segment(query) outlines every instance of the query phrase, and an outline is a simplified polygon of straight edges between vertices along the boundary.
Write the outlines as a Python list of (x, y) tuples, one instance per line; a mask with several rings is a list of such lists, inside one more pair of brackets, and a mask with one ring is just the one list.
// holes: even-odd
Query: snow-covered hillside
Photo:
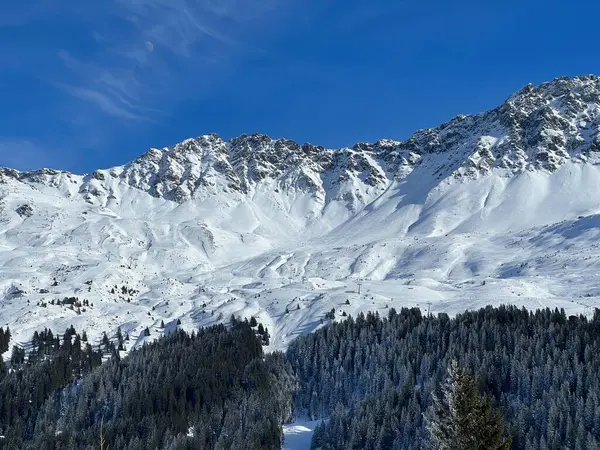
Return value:
[[(333, 307), (338, 315), (408, 306), (452, 313), (488, 304), (513, 303), (531, 307), (564, 307), (568, 313), (583, 313), (600, 304), (600, 288), (597, 281), (600, 262), (600, 81), (598, 77), (561, 78), (536, 87), (528, 85), (496, 109), (474, 116), (459, 116), (437, 128), (419, 131), (406, 141), (381, 140), (373, 144), (360, 143), (351, 148), (331, 149), (258, 135), (244, 135), (227, 142), (212, 134), (190, 139), (171, 148), (152, 149), (127, 165), (80, 175), (48, 169), (26, 173), (0, 168), (0, 326), (9, 325), (17, 342), (25, 342), (36, 329), (49, 327), (60, 333), (72, 324), (97, 340), (103, 331), (114, 334), (119, 326), (137, 343), (143, 342), (142, 331), (150, 326), (150, 339), (174, 327), (178, 319), (188, 329), (236, 316), (255, 317), (270, 329), (272, 348), (283, 348), (295, 335), (313, 330)], [(77, 308), (57, 303), (67, 297), (89, 300), (90, 305)]]

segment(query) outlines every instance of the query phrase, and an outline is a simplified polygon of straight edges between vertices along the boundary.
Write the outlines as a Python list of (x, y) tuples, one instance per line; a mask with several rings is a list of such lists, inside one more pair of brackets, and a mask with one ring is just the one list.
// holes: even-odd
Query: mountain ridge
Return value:
[[(261, 135), (243, 135), (226, 142), (215, 134), (189, 139), (166, 149), (151, 149), (127, 164), (82, 175), (50, 169), (26, 172), (0, 168), (0, 324), (9, 324), (19, 342), (41, 327), (88, 329), (91, 340), (122, 326), (137, 346), (148, 338), (141, 332), (150, 326), (153, 335), (165, 333), (158, 325), (180, 322), (189, 329), (238, 316), (255, 316), (271, 330), (273, 348), (284, 348), (296, 334), (316, 329), (333, 307), (337, 318), (362, 311), (416, 305), (451, 313), (488, 304), (517, 303), (530, 308), (555, 304), (577, 314), (600, 302), (600, 293), (593, 283), (600, 266), (600, 249), (595, 242), (600, 211), (600, 78), (590, 76), (558, 79), (538, 86), (528, 85), (494, 109), (479, 114), (458, 116), (438, 127), (418, 131), (405, 141), (386, 139), (334, 150)], [(96, 306), (77, 311), (57, 302), (63, 298), (84, 297)], [(359, 295), (357, 282), (365, 283)]]
[[(122, 178), (129, 184), (156, 196), (180, 202), (191, 199), (198, 188), (210, 186), (215, 178), (223, 177), (228, 188), (247, 193), (250, 185), (268, 178), (278, 178), (295, 166), (311, 171), (313, 175), (325, 172), (335, 165), (341, 165), (340, 182), (347, 176), (366, 176), (366, 183), (375, 187), (401, 172), (400, 168), (417, 164), (425, 155), (433, 153), (458, 152), (457, 142), (467, 143), (468, 148), (463, 152), (457, 176), (488, 172), (494, 166), (515, 171), (538, 169), (555, 170), (569, 158), (586, 160), (589, 153), (600, 151), (598, 120), (600, 105), (600, 83), (595, 75), (570, 78), (563, 77), (537, 86), (529, 84), (511, 96), (499, 107), (474, 115), (459, 115), (438, 127), (418, 130), (405, 142), (382, 138), (374, 143), (360, 142), (351, 147), (331, 149), (307, 143), (301, 145), (286, 138), (273, 139), (263, 134), (243, 134), (226, 142), (216, 134), (202, 135), (162, 149), (153, 148), (127, 164), (82, 175), (92, 185), (92, 180), (103, 181), (108, 174)], [(51, 177), (70, 172), (48, 169), (26, 172), (2, 168), (0, 172), (0, 182), (6, 178), (38, 182), (42, 176)], [(380, 168), (370, 160), (370, 155), (385, 165)], [(302, 178), (310, 185), (314, 177), (306, 176)], [(98, 191), (92, 187), (83, 193)]]

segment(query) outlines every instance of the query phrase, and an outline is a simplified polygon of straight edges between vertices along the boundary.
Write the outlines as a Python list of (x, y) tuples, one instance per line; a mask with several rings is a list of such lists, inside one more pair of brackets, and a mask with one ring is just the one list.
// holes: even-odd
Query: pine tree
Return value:
[(110, 342), (106, 333), (105, 331), (103, 334), (102, 343), (105, 349), (108, 349)]
[(448, 377), (441, 389), (441, 393), (433, 394), (433, 403), (426, 419), (431, 438), (432, 447), (438, 450), (478, 450), (482, 449), (491, 450), (509, 450), (512, 439), (505, 437), (503, 420), (499, 412), (493, 408), (491, 396), (480, 396), (475, 378), (465, 369), (459, 366), (456, 362), (452, 362), (448, 370)]
[[(3, 353), (9, 350), (10, 332), (8, 326), (5, 332), (1, 327), (0, 330), (0, 353)], [(34, 338), (35, 340), (35, 335)]]
[(322, 422), (318, 425), (317, 425), (314, 431), (311, 443), (311, 450), (315, 450), (322, 447), (326, 442), (324, 438), (325, 432), (325, 427), (323, 422)]
[(100, 427), (100, 450), (108, 450), (108, 446), (107, 446), (105, 437), (104, 432), (104, 420), (102, 419)]
[(117, 334), (118, 345), (118, 349), (119, 351), (123, 351), (124, 349), (124, 340), (121, 329), (122, 328), (118, 327)]

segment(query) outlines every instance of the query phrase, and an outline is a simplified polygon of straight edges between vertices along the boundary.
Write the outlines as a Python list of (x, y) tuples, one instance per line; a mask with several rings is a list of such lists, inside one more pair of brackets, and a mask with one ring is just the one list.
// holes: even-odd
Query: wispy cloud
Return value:
[[(261, 55), (261, 49), (254, 38), (259, 30), (263, 33), (270, 20), (274, 20), (278, 11), (283, 10), (298, 0), (108, 0), (104, 2), (85, 2), (76, 6), (66, 0), (31, 0), (12, 6), (0, 16), (0, 28), (30, 26), (35, 43), (30, 38), (27, 58), (23, 59), (23, 48), (0, 44), (0, 61), (20, 70), (31, 70), (30, 75), (39, 77), (68, 94), (81, 106), (91, 106), (96, 112), (121, 120), (138, 121), (160, 108), (167, 110), (173, 97), (181, 97), (182, 93), (208, 84), (222, 72), (249, 56)], [(47, 39), (35, 34), (38, 24), (45, 22), (54, 26), (59, 22), (73, 37), (69, 39)]]
[[(216, 1), (206, 0), (116, 0), (128, 13), (127, 19), (137, 27), (140, 34), (145, 35), (147, 39), (156, 43), (173, 52), (186, 55), (191, 46), (207, 39), (229, 45), (244, 45), (239, 38), (243, 36), (243, 31), (238, 28), (259, 21), (282, 5), (279, 0), (220, 0)], [(237, 29), (232, 26), (237, 25)]]
[(70, 87), (65, 87), (65, 91), (82, 100), (88, 101), (94, 104), (104, 112), (112, 116), (125, 119), (138, 120), (143, 118), (131, 111), (133, 105), (117, 94), (112, 92), (113, 95), (107, 95), (99, 91), (84, 88)]
[[(281, 22), (300, 4), (300, 0), (112, 0), (74, 3), (67, 0), (28, 0), (12, 5), (0, 14), (0, 31), (11, 39), (0, 40), (0, 65), (3, 69), (3, 79), (16, 88), (8, 101), (17, 106), (14, 116), (0, 128), (0, 164), (25, 169), (47, 166), (71, 166), (72, 160), (79, 158), (89, 167), (91, 151), (121, 144), (121, 140), (144, 133), (149, 123), (168, 123), (190, 99), (200, 103), (203, 95), (214, 95), (216, 90), (225, 86), (225, 80), (241, 75), (248, 60), (266, 56), (270, 45), (284, 27)], [(14, 132), (31, 138), (2, 138)], [(26, 93), (28, 102), (19, 102), (17, 93)], [(72, 157), (58, 161), (53, 155), (68, 154)]]
[[(116, 118), (135, 121), (145, 118), (166, 99), (181, 95), (180, 91), (196, 88), (201, 82), (249, 55), (254, 55), (262, 50), (249, 42), (253, 28), (268, 20), (287, 0), (113, 0), (112, 7), (99, 9), (93, 13), (88, 10), (79, 13), (80, 19), (87, 23), (91, 30), (89, 38), (96, 46), (93, 51), (81, 52), (67, 48), (58, 49), (57, 54), (68, 74), (56, 83), (77, 100), (87, 102), (103, 113)], [(196, 84), (191, 86), (190, 80), (195, 80)]]

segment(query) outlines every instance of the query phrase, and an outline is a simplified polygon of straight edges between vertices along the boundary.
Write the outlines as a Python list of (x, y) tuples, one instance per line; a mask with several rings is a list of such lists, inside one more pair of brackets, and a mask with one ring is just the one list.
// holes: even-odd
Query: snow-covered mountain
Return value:
[[(383, 140), (335, 150), (261, 135), (244, 135), (227, 142), (215, 135), (204, 135), (164, 149), (152, 149), (127, 165), (81, 175), (46, 169), (33, 172), (0, 169), (0, 326), (9, 325), (18, 342), (25, 342), (37, 328), (50, 327), (60, 332), (72, 324), (98, 339), (103, 330), (113, 334), (120, 325), (137, 342), (143, 341), (142, 330), (148, 326), (153, 337), (174, 326), (178, 319), (187, 329), (235, 316), (255, 316), (270, 329), (273, 348), (283, 348), (296, 334), (316, 329), (325, 313), (334, 308), (339, 314), (419, 305), (424, 310), (454, 312), (487, 304), (516, 303), (532, 308), (549, 305), (583, 313), (600, 304), (600, 289), (596, 280), (600, 264), (600, 77), (561, 78), (538, 86), (527, 85), (498, 108), (474, 116), (461, 115), (436, 128), (417, 131), (408, 141)], [(56, 304), (69, 296), (88, 300), (91, 306), (73, 307)]]

